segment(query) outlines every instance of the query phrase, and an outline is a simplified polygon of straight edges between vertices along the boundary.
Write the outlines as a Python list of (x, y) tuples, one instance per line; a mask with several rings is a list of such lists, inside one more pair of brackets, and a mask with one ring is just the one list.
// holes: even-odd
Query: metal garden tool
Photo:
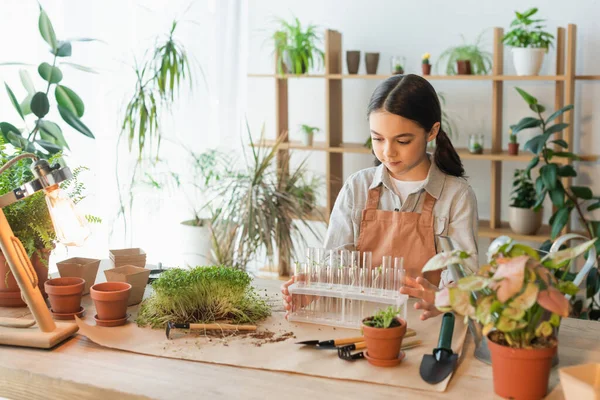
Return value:
[(203, 330), (224, 331), (256, 331), (257, 327), (254, 325), (242, 325), (224, 324), (214, 323), (210, 324), (192, 323), (178, 323), (168, 322), (166, 328), (166, 335), (167, 339), (171, 339), (170, 336), (171, 329)]
[[(338, 347), (338, 357), (347, 361), (353, 361), (364, 358), (364, 352), (352, 354), (352, 351), (366, 348), (366, 342), (359, 342), (361, 343), (352, 344), (344, 346)], [(401, 350), (407, 350), (418, 346), (422, 344), (422, 340), (415, 340), (411, 341), (407, 341), (402, 343)]]
[(365, 341), (363, 335), (358, 337), (354, 337), (341, 339), (327, 340), (323, 341), (315, 340), (309, 340), (295, 343), (298, 344), (307, 345), (319, 349), (331, 349), (335, 350), (339, 346), (357, 343)]
[(458, 355), (453, 353), (451, 348), (455, 317), (452, 313), (445, 313), (442, 318), (442, 321), (438, 343), (438, 347), (434, 349), (432, 355), (424, 355), (422, 361), (420, 368), (420, 375), (425, 381), (431, 384), (436, 384), (442, 381), (454, 371), (458, 360)]

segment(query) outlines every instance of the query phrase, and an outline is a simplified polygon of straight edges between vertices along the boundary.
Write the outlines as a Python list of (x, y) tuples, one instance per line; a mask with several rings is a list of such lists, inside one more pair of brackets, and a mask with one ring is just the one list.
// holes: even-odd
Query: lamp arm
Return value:
[(21, 160), (22, 159), (28, 158), (32, 159), (36, 161), (38, 160), (38, 157), (31, 153), (23, 153), (6, 162), (1, 168), (0, 166), (0, 174), (4, 173), (4, 172), (17, 162)]

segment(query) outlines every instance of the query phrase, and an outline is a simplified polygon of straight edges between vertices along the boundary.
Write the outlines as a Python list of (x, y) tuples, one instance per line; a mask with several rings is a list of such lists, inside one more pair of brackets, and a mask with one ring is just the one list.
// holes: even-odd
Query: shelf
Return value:
[(600, 75), (576, 75), (575, 78), (577, 80), (600, 80)]
[(281, 75), (277, 74), (249, 74), (246, 76), (254, 78), (274, 78), (285, 79), (306, 78), (326, 78), (327, 76), (323, 74), (283, 74)]
[(502, 222), (500, 228), (494, 229), (490, 228), (490, 222), (485, 220), (480, 220), (478, 229), (479, 237), (484, 237), (493, 239), (503, 235), (509, 236), (517, 241), (524, 241), (542, 243), (550, 238), (550, 227), (547, 225), (543, 225), (537, 235), (523, 235), (513, 232), (510, 228), (508, 222)]
[[(563, 81), (567, 78), (563, 75), (519, 76), (513, 75), (428, 75), (423, 77), (429, 80), (462, 81)], [(323, 78), (335, 80), (346, 79), (384, 80), (394, 75), (374, 74), (303, 74), (299, 75), (289, 74), (280, 75), (276, 74), (248, 74), (248, 77), (263, 78), (296, 79), (294, 78)], [(600, 79), (600, 76), (580, 76), (576, 79)]]
[(484, 149), (483, 154), (474, 154), (468, 151), (468, 149), (462, 148), (457, 148), (456, 150), (462, 160), (477, 160), (500, 161), (516, 161), (529, 162), (532, 158), (534, 154), (527, 152), (521, 152), (517, 155), (509, 155), (507, 151), (503, 151), (500, 153), (493, 153), (488, 149)]

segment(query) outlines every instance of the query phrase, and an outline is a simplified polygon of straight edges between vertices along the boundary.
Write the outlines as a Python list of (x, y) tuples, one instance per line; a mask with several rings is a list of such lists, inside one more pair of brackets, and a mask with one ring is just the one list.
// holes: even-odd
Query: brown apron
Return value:
[[(382, 185), (369, 190), (367, 203), (363, 211), (357, 248), (361, 252), (372, 251), (372, 267), (377, 267), (381, 265), (383, 256), (404, 257), (404, 267), (407, 276), (415, 278), (422, 275), (421, 270), (427, 261), (436, 254), (434, 234), (433, 213), (435, 198), (425, 191), (425, 198), (421, 213), (411, 212), (387, 211), (378, 209)], [(441, 277), (441, 271), (425, 272), (424, 277), (438, 287)]]

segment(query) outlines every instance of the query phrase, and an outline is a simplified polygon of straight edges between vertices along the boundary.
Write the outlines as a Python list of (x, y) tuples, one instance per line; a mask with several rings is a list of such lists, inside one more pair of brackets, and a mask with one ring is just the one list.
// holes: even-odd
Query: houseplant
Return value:
[(511, 155), (518, 155), (519, 147), (519, 142), (518, 144), (516, 133), (513, 133), (512, 129), (511, 128), (509, 139), (510, 141), (508, 145), (508, 154)]
[(527, 170), (515, 169), (513, 177), (513, 186), (511, 203), (509, 209), (509, 223), (512, 230), (516, 233), (526, 235), (533, 235), (537, 233), (541, 226), (542, 222), (543, 212), (542, 208), (534, 210), (534, 206), (536, 203), (536, 191)]
[[(21, 120), (16, 126), (7, 122), (0, 122), (0, 129), (4, 142), (37, 155), (41, 158), (46, 158), (69, 149), (61, 127), (56, 123), (46, 118), (50, 110), (50, 91), (52, 90), (59, 114), (64, 122), (82, 134), (93, 139), (94, 136), (91, 131), (82, 121), (85, 109), (82, 99), (70, 88), (61, 84), (63, 77), (62, 65), (88, 72), (95, 72), (87, 67), (65, 61), (72, 53), (72, 42), (79, 41), (85, 42), (95, 40), (87, 38), (58, 40), (50, 20), (44, 9), (40, 5), (40, 13), (38, 23), (39, 31), (42, 38), (50, 47), (51, 63), (43, 62), (38, 65), (37, 72), (44, 81), (45, 87), (41, 90), (37, 90), (29, 73), (26, 69), (19, 70), (21, 81), (27, 92), (26, 97), (19, 103), (13, 90), (5, 82), (5, 87), (10, 100)], [(34, 118), (27, 123), (30, 113)], [(11, 62), (6, 64), (10, 65), (21, 64)]]
[(304, 124), (302, 124), (300, 128), (303, 135), (302, 138), (302, 142), (304, 146), (312, 146), (313, 144), (313, 137), (315, 132), (319, 132), (321, 128), (315, 127), (314, 127)]
[(475, 154), (482, 154), (484, 148), (483, 135), (479, 134), (471, 134), (469, 140), (468, 149), (470, 153)]
[(538, 12), (538, 8), (532, 8), (522, 13), (515, 11), (516, 18), (511, 22), (511, 30), (503, 36), (503, 42), (509, 46), (512, 46), (513, 62), (517, 75), (538, 75), (543, 61), (544, 55), (552, 44), (554, 37), (553, 35), (543, 30), (544, 26), (542, 25), (543, 19), (533, 19), (534, 15)]
[(363, 319), (361, 328), (364, 336), (367, 347), (367, 354), (365, 356), (370, 363), (377, 366), (391, 366), (396, 365), (401, 362), (400, 351), (403, 338), (406, 333), (407, 325), (406, 321), (398, 317), (399, 310), (391, 306), (389, 308), (378, 311), (375, 315)]
[[(441, 54), (436, 64), (436, 68), (439, 72), (439, 67), (440, 63), (446, 62), (446, 75), (466, 74), (483, 75), (488, 74), (492, 66), (492, 56), (490, 52), (483, 50), (481, 40), (483, 33), (481, 33), (474, 44), (466, 44), (466, 42), (462, 45), (449, 48)], [(462, 41), (465, 41), (464, 36)]]
[(324, 62), (324, 52), (318, 46), (323, 42), (317, 31), (317, 26), (310, 24), (304, 30), (299, 19), (295, 17), (292, 22), (288, 22), (281, 18), (277, 19), (280, 26), (271, 37), (274, 43), (274, 50), (276, 57), (277, 70), (279, 74), (291, 73), (292, 74), (306, 74), (310, 68), (321, 66)]
[[(536, 203), (533, 208), (541, 207), (546, 197), (550, 197), (555, 210), (549, 221), (551, 228), (551, 238), (555, 239), (568, 224), (571, 214), (575, 213), (577, 219), (585, 231), (584, 235), (591, 239), (600, 237), (600, 221), (593, 218), (590, 212), (600, 208), (600, 196), (594, 195), (591, 189), (586, 186), (567, 186), (563, 185), (562, 179), (576, 179), (578, 173), (569, 162), (578, 160), (581, 158), (568, 150), (569, 146), (566, 141), (555, 136), (570, 125), (554, 121), (566, 112), (572, 112), (574, 105), (567, 105), (555, 111), (548, 117), (542, 116), (546, 109), (537, 99), (521, 89), (515, 88), (537, 117), (524, 117), (513, 128), (513, 133), (532, 128), (541, 130), (541, 133), (535, 136), (525, 143), (524, 148), (532, 152), (534, 156), (527, 167), (527, 172), (540, 165), (539, 174), (535, 181), (536, 193)], [(582, 316), (595, 320), (600, 319), (600, 306), (594, 297), (600, 292), (600, 275), (597, 268), (593, 268), (586, 279), (586, 299), (585, 303), (581, 300), (575, 301), (574, 308), (579, 311)], [(600, 255), (600, 242), (595, 242), (596, 249)], [(553, 145), (563, 149), (550, 148)]]
[[(472, 273), (458, 280), (456, 286), (447, 287), (436, 293), (435, 306), (442, 312), (452, 311), (465, 317), (465, 322), (471, 319), (483, 326), (483, 333), (487, 338), (491, 354), (495, 393), (501, 396), (518, 399), (541, 398), (546, 394), (552, 358), (557, 352), (557, 329), (560, 319), (569, 315), (569, 303), (563, 294), (572, 294), (578, 290), (574, 284), (555, 278), (554, 272), (567, 272), (571, 260), (586, 253), (594, 244), (595, 239), (574, 247), (549, 254), (541, 258), (536, 250), (528, 246), (509, 242), (489, 254), (489, 264), (481, 267), (476, 274)], [(468, 269), (464, 261), (471, 255), (460, 250), (443, 252), (433, 257), (423, 268), (423, 272), (438, 270), (457, 263), (463, 270)]]
[(251, 285), (251, 278), (246, 272), (223, 266), (213, 266), (209, 267), (198, 267), (187, 270), (174, 268), (166, 271), (152, 284), (153, 291), (152, 296), (142, 302), (136, 322), (141, 326), (150, 326), (154, 328), (164, 328), (167, 322), (172, 321), (180, 323), (205, 323), (226, 320), (236, 323), (255, 323), (263, 320), (269, 316), (271, 312), (270, 308), (265, 299), (259, 297), (255, 290)]
[(424, 53), (422, 57), (422, 75), (425, 76), (430, 75), (431, 72), (430, 55), (429, 53)]
[(406, 62), (405, 58), (401, 56), (392, 56), (391, 61), (391, 70), (392, 74), (404, 74), (404, 66)]

